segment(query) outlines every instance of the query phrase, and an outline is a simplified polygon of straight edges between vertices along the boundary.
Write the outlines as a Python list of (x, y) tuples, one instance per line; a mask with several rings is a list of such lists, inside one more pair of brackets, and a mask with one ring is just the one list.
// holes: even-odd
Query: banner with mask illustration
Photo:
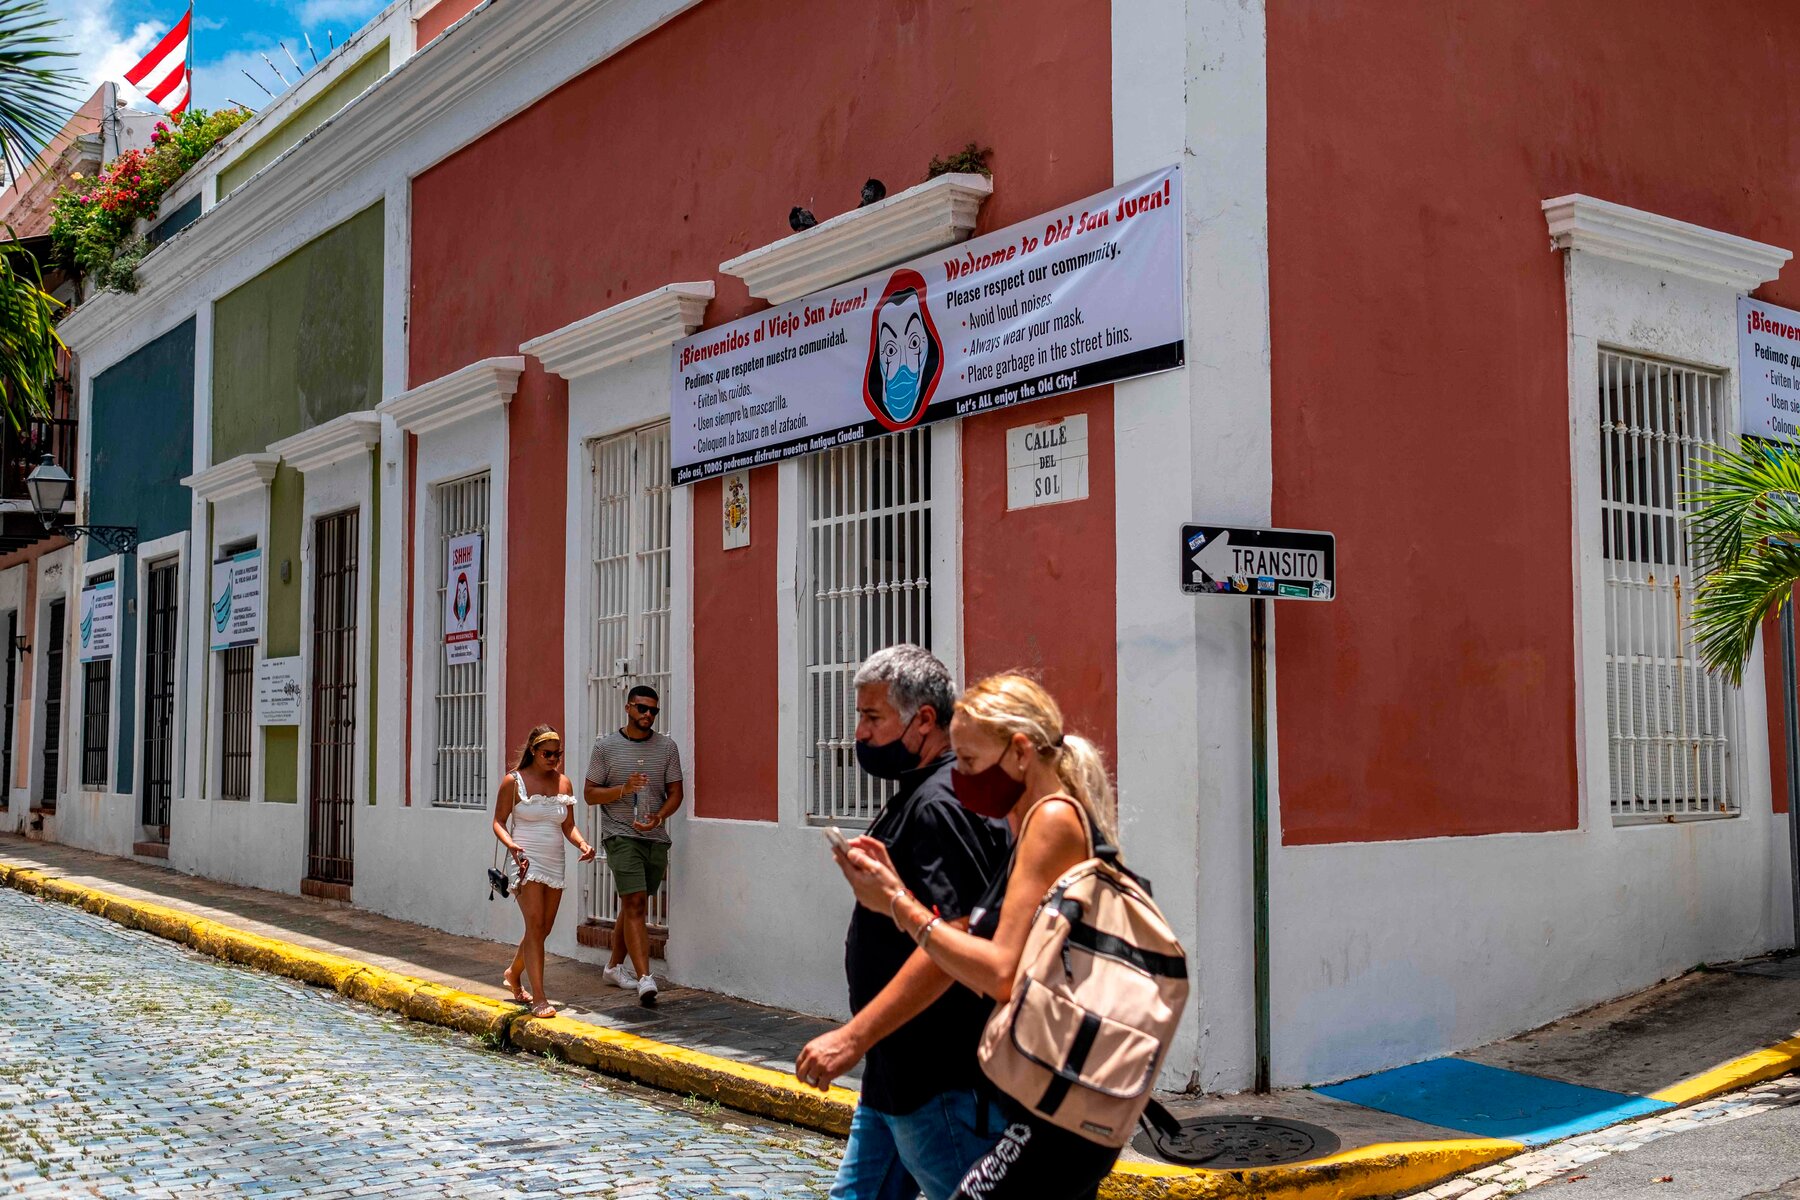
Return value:
[(254, 646), (260, 641), (262, 609), (261, 560), (260, 549), (249, 549), (213, 564), (210, 612), (210, 650), (219, 651), (247, 645)]
[(679, 485), (934, 422), (1028, 402), (1183, 365), (1185, 336), (1180, 167), (1173, 166), (1035, 218), (693, 336), (673, 347), (671, 414), (672, 483)]
[(482, 534), (467, 534), (450, 539), (447, 544), (446, 574), (444, 597), (444, 627), (445, 661), (450, 664), (477, 662), (481, 657), (481, 627), (480, 598)]

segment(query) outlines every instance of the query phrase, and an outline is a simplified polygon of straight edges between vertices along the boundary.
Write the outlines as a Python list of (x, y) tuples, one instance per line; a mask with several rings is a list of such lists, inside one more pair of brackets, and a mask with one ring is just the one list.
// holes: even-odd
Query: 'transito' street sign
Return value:
[(1268, 599), (1331, 600), (1335, 593), (1335, 536), (1329, 532), (1194, 525), (1182, 526), (1181, 587), (1188, 594), (1241, 596)]

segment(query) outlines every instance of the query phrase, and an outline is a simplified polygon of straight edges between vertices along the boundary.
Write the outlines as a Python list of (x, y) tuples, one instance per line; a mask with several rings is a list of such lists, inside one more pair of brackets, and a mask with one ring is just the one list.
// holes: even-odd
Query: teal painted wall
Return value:
[(384, 233), (383, 206), (378, 203), (316, 239), (214, 304), (213, 464), (244, 453), (264, 451), (269, 444), (343, 414), (372, 408), (381, 398), (381, 352)]
[[(143, 543), (187, 530), (190, 522), (190, 495), (180, 480), (191, 472), (195, 361), (195, 322), (190, 319), (95, 377), (89, 419), (88, 523), (135, 526)], [(137, 603), (135, 558), (126, 558), (119, 574), (119, 636), (114, 665), (118, 742), (115, 748), (114, 791), (133, 790), (132, 768), (135, 728)], [(106, 557), (106, 549), (84, 540), (86, 559)]]

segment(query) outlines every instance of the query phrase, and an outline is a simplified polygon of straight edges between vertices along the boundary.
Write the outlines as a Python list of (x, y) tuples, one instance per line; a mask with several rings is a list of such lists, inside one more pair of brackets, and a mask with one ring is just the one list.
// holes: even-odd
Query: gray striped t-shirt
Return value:
[(646, 740), (633, 740), (617, 729), (595, 739), (586, 776), (587, 783), (603, 787), (622, 786), (631, 774), (641, 772), (649, 777), (648, 787), (601, 807), (600, 839), (619, 835), (664, 843), (671, 841), (666, 824), (647, 833), (633, 827), (631, 821), (646, 819), (659, 810), (666, 800), (669, 785), (684, 780), (677, 744), (664, 734), (653, 732)]

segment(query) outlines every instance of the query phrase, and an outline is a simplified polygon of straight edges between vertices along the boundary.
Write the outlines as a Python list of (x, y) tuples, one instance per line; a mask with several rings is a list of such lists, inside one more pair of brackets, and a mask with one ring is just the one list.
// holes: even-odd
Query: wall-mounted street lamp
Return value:
[(132, 554), (138, 546), (138, 529), (134, 526), (84, 525), (73, 524), (53, 525), (72, 494), (73, 478), (55, 463), (51, 455), (45, 454), (38, 465), (30, 472), (25, 481), (34, 511), (45, 529), (66, 537), (73, 543), (85, 535), (115, 554)]

